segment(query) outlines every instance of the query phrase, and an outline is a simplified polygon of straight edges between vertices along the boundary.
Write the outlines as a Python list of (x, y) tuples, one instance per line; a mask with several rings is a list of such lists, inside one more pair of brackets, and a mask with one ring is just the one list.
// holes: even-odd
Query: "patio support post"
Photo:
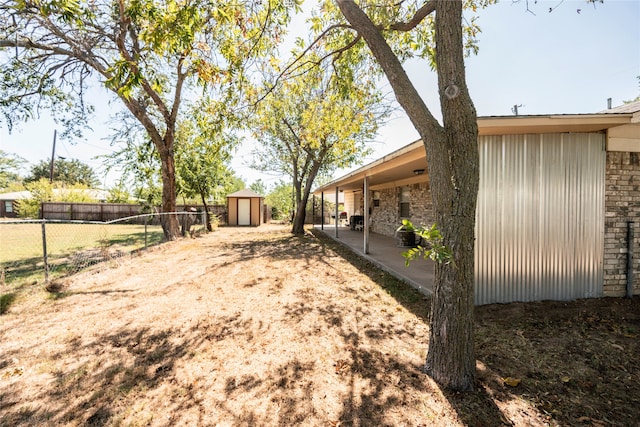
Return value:
[(364, 242), (363, 253), (368, 255), (369, 251), (369, 208), (369, 177), (365, 175), (364, 180), (364, 186), (363, 190), (364, 200), (364, 213), (363, 236)]
[(338, 231), (339, 211), (339, 202), (338, 204), (339, 196), (339, 188), (340, 187), (336, 186), (335, 191), (335, 237), (338, 238)]
[(325, 191), (321, 192), (321, 230), (324, 230), (324, 192)]

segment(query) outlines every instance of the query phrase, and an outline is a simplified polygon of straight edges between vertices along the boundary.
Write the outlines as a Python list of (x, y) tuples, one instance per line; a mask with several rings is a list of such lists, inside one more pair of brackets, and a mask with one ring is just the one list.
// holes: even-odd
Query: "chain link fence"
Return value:
[(0, 292), (8, 292), (24, 286), (41, 282), (49, 283), (53, 279), (73, 274), (91, 265), (106, 262), (113, 262), (147, 247), (161, 242), (164, 237), (161, 222), (166, 215), (177, 215), (183, 235), (194, 235), (206, 231), (205, 213), (196, 212), (176, 212), (138, 215), (107, 222), (50, 220), (32, 220), (0, 221)]

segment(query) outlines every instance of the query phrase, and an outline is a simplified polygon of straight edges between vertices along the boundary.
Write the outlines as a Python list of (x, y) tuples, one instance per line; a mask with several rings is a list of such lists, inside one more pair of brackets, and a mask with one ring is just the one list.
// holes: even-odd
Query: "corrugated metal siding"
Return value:
[(475, 292), (476, 304), (552, 299), (557, 300), (602, 296), (604, 236), (604, 188), (606, 153), (604, 149), (604, 135), (595, 133), (561, 134), (484, 136), (479, 138), (480, 158), (480, 185), (476, 223), (476, 288)]

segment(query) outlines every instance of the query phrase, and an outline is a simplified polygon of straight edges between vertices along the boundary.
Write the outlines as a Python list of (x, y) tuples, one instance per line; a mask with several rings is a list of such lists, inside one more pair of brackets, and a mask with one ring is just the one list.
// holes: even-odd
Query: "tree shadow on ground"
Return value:
[(10, 285), (14, 282), (22, 283), (36, 277), (44, 275), (44, 271), (43, 256), (38, 257), (24, 258), (19, 260), (2, 262), (2, 267), (4, 268), (5, 282)]
[[(319, 314), (318, 335), (329, 334), (337, 337), (343, 352), (326, 361), (294, 354), (273, 359), (273, 364), (239, 374), (225, 367), (226, 359), (217, 360), (217, 346), (249, 346), (257, 334), (272, 333), (277, 326), (267, 325), (249, 313), (209, 314), (182, 328), (161, 325), (131, 326), (79, 336), (70, 336), (35, 368), (53, 376), (51, 381), (43, 381), (32, 402), (25, 401), (16, 387), (8, 386), (0, 390), (1, 424), (16, 426), (76, 424), (81, 425), (116, 425), (134, 420), (140, 425), (213, 425), (220, 421), (239, 426), (304, 424), (376, 426), (395, 425), (393, 414), (428, 397), (438, 402), (427, 420), (416, 420), (416, 425), (438, 425), (441, 407), (451, 407), (461, 424), (472, 426), (527, 425), (503, 409), (503, 404), (516, 399), (527, 402), (531, 412), (525, 421), (540, 417), (552, 425), (634, 425), (640, 416), (637, 358), (640, 329), (640, 298), (613, 304), (607, 313), (593, 303), (558, 306), (554, 316), (547, 314), (550, 304), (514, 305), (478, 308), (476, 337), (478, 364), (477, 392), (462, 394), (443, 392), (422, 372), (422, 366), (399, 356), (383, 344), (383, 337), (410, 337), (414, 333), (406, 324), (367, 324), (371, 301), (347, 285), (340, 290), (354, 299), (355, 304), (345, 305), (337, 298), (301, 287), (294, 300), (280, 306), (283, 322), (303, 323), (311, 314)], [(301, 247), (292, 252), (288, 238), (276, 238), (274, 247), (262, 241), (244, 256), (260, 257), (263, 249), (271, 260), (329, 257), (337, 253), (358, 268), (426, 324), (430, 303), (417, 291), (352, 254), (343, 254), (341, 247), (308, 238)], [(323, 368), (330, 384), (342, 387), (340, 407), (329, 419), (323, 413), (323, 381), (312, 382), (308, 375)], [(0, 367), (7, 373), (12, 359), (32, 350), (24, 346), (19, 350), (3, 352)], [(589, 371), (552, 371), (568, 364), (568, 357), (582, 361)], [(509, 375), (523, 380), (518, 388), (508, 388), (501, 379)], [(200, 372), (195, 369), (203, 364), (204, 353), (208, 369)], [(151, 404), (167, 419), (154, 418), (154, 408)], [(243, 355), (248, 363), (255, 354), (246, 351)], [(388, 384), (397, 385), (392, 393), (385, 389)], [(244, 406), (238, 402), (250, 394)], [(219, 389), (221, 396), (208, 394)], [(214, 409), (219, 420), (211, 418)], [(576, 307), (568, 313), (566, 307)]]
[(17, 285), (7, 285), (3, 283), (0, 283), (0, 315), (6, 314), (9, 310), (13, 304), (17, 302), (21, 294), (27, 291), (33, 284), (27, 281), (23, 281)]
[(328, 254), (327, 249), (324, 245), (320, 245), (315, 237), (308, 235), (299, 236), (288, 233), (283, 233), (268, 239), (260, 239), (260, 234), (254, 235), (248, 235), (255, 238), (249, 240), (222, 244), (215, 247), (218, 256), (228, 258), (227, 262), (217, 265), (217, 267), (225, 267), (236, 263), (242, 261), (246, 262), (255, 259), (265, 257), (270, 260), (303, 260), (309, 265), (313, 262), (319, 262), (329, 265), (326, 261)]
[(8, 293), (0, 294), (0, 315), (6, 314), (13, 303), (14, 303), (17, 298), (18, 294), (17, 292), (10, 292)]
[[(164, 241), (164, 235), (162, 231), (150, 231), (146, 233), (142, 230), (141, 232), (124, 234), (115, 234), (105, 239), (104, 244), (108, 246), (118, 245), (120, 246), (138, 248), (144, 247), (146, 241), (147, 246), (156, 245)], [(146, 234), (146, 240), (144, 239)]]
[[(32, 405), (20, 399), (20, 394), (6, 389), (0, 392), (0, 411), (3, 415), (3, 425), (19, 426), (76, 424), (90, 426), (115, 425), (135, 419), (137, 423), (169, 426), (179, 424), (210, 425), (210, 408), (216, 408), (219, 418), (238, 426), (273, 425), (288, 426), (306, 423), (325, 424), (319, 403), (323, 390), (309, 378), (309, 373), (317, 368), (315, 362), (294, 357), (280, 361), (262, 371), (238, 376), (231, 371), (219, 370), (194, 379), (183, 378), (185, 364), (196, 363), (197, 356), (203, 349), (232, 338), (250, 336), (253, 318), (244, 318), (237, 313), (208, 320), (187, 330), (136, 328), (124, 328), (95, 336), (90, 342), (77, 337), (69, 339), (64, 348), (50, 355), (53, 378), (47, 386), (41, 388)], [(358, 336), (341, 325), (347, 322), (334, 320), (345, 315), (337, 309), (328, 308), (330, 327), (341, 329), (343, 342), (349, 345), (349, 359), (334, 361), (333, 374), (350, 387), (344, 401), (344, 410), (334, 421), (343, 420), (345, 424), (378, 426), (392, 425), (384, 419), (387, 411), (402, 404), (402, 400), (428, 391), (419, 375), (419, 367), (400, 361), (390, 354), (360, 345)], [(135, 403), (155, 395), (160, 398), (163, 413), (172, 414), (166, 419), (155, 418), (152, 409), (147, 411)], [(243, 399), (243, 394), (254, 394), (272, 409), (265, 413), (250, 406), (235, 405), (235, 401)], [(399, 396), (383, 393), (390, 376), (403, 384), (403, 391)], [(208, 388), (217, 388), (222, 385), (224, 397), (216, 400), (206, 397)], [(208, 383), (203, 386), (193, 386), (199, 382)]]
[(324, 255), (330, 250), (338, 254), (347, 261), (368, 277), (390, 295), (404, 307), (424, 322), (428, 324), (431, 307), (431, 299), (416, 289), (373, 264), (343, 245), (335, 241), (323, 233), (312, 230), (313, 236), (316, 238), (323, 250)]
[[(559, 355), (566, 355), (566, 341), (551, 328), (545, 335), (537, 335), (537, 340), (524, 347), (513, 345), (511, 338), (520, 336), (527, 327), (507, 315), (504, 320), (499, 317), (492, 320), (500, 320), (498, 325), (479, 321), (480, 327), (475, 341), (479, 343), (476, 355), (479, 359), (475, 392), (469, 393), (442, 392), (465, 425), (472, 426), (518, 425), (518, 419), (546, 423), (555, 420), (571, 424), (578, 420), (602, 420), (605, 410), (602, 399), (596, 393), (591, 397), (596, 401), (590, 406), (601, 408), (588, 413), (597, 414), (594, 418), (587, 417), (580, 401), (572, 401), (566, 393), (569, 388), (565, 383), (562, 391), (552, 382), (535, 381), (535, 388), (528, 380), (523, 387), (511, 388), (504, 383), (503, 377), (514, 376), (518, 379), (537, 374), (522, 366), (522, 359), (528, 360), (529, 366), (539, 365), (536, 360), (548, 360), (549, 351)], [(355, 253), (320, 233), (315, 235), (325, 245), (342, 256), (424, 322), (428, 324), (430, 300), (405, 283), (382, 271)], [(527, 403), (534, 397), (530, 410), (519, 418), (512, 414), (506, 415), (498, 405), (518, 398)], [(631, 404), (621, 404), (624, 413), (635, 413), (636, 417), (616, 416), (621, 425), (628, 425), (640, 414), (637, 404), (638, 399), (632, 399)], [(637, 389), (640, 397), (640, 390), (637, 385), (629, 383), (634, 378), (639, 378), (637, 367), (617, 370), (630, 373), (620, 384), (620, 390)], [(563, 343), (557, 349), (549, 342), (551, 337)], [(496, 343), (503, 343), (499, 356), (494, 353)], [(563, 366), (563, 360), (557, 360), (553, 366)], [(542, 307), (532, 310), (531, 314), (540, 313)], [(583, 371), (584, 367), (576, 367), (576, 371)], [(581, 347), (574, 341), (574, 348)], [(612, 354), (607, 360), (615, 360)]]
[(47, 387), (42, 387), (36, 400), (41, 404), (31, 406), (21, 401), (19, 393), (5, 393), (0, 396), (0, 411), (3, 415), (5, 425), (20, 426), (43, 425), (59, 425), (73, 422), (83, 425), (105, 425), (117, 421), (114, 417), (118, 402), (139, 392), (155, 389), (172, 373), (176, 361), (186, 356), (190, 342), (172, 340), (173, 330), (151, 331), (148, 327), (137, 328), (127, 328), (97, 336), (90, 342), (83, 342), (78, 338), (70, 339), (64, 349), (50, 356), (48, 364), (52, 366), (53, 379)]
[(629, 298), (599, 298), (579, 300), (570, 302), (552, 301), (481, 306), (476, 309), (476, 345), (478, 355), (497, 376), (516, 378), (522, 382), (509, 390), (511, 395), (530, 402), (548, 419), (563, 425), (637, 425), (640, 418), (640, 367), (637, 362), (637, 356), (640, 352), (640, 296)]
[[(316, 334), (327, 333), (337, 335), (345, 351), (328, 360), (320, 358), (310, 361), (295, 357), (269, 369), (265, 375), (227, 376), (225, 380), (225, 399), (217, 402), (217, 406), (223, 407), (237, 426), (272, 425), (283, 426), (302, 425), (332, 425), (387, 426), (396, 425), (388, 415), (390, 411), (401, 411), (402, 405), (415, 403), (417, 396), (431, 391), (420, 372), (420, 368), (396, 356), (393, 351), (386, 351), (361, 343), (364, 324), (354, 328), (361, 332), (352, 331), (352, 307), (333, 304), (318, 299), (310, 301), (300, 292), (298, 301), (284, 306), (282, 317), (300, 324), (313, 313), (326, 324), (316, 326)], [(265, 416), (251, 407), (232, 407), (230, 403), (240, 399), (243, 393), (268, 396), (270, 402), (279, 408), (274, 415)], [(331, 393), (339, 396), (341, 409), (329, 416), (322, 404), (324, 398)], [(324, 370), (327, 377), (325, 384), (340, 388), (344, 387), (344, 393), (333, 390), (322, 390), (323, 382), (315, 383), (311, 380), (312, 373)], [(396, 391), (400, 385), (402, 391), (390, 392), (390, 388)], [(362, 310), (361, 315), (366, 315), (366, 310)]]
[[(362, 305), (354, 308), (356, 318), (362, 319), (361, 324), (354, 326), (345, 316), (345, 309), (333, 303), (310, 305), (303, 300), (285, 307), (285, 316), (301, 323), (305, 317), (316, 311), (332, 334), (339, 336), (348, 351), (348, 355), (334, 361), (335, 373), (341, 377), (348, 385), (341, 410), (333, 421), (335, 425), (381, 426), (395, 426), (398, 420), (389, 413), (400, 412), (405, 405), (418, 405), (426, 398), (450, 405), (464, 425), (473, 426), (489, 426), (512, 425), (496, 405), (493, 391), (485, 389), (487, 385), (494, 385), (489, 380), (479, 386), (477, 391), (465, 394), (444, 392), (424, 374), (422, 364), (414, 364), (395, 356), (392, 348), (385, 348), (383, 344), (385, 337), (393, 336), (400, 339), (416, 338), (414, 332), (404, 326), (385, 324), (376, 325), (368, 324), (364, 321), (370, 313), (366, 305), (368, 301), (361, 301)], [(419, 426), (436, 425), (440, 415), (437, 408), (424, 410), (430, 415)], [(289, 425), (300, 420), (288, 418), (281, 421), (279, 425)], [(388, 384), (393, 384), (401, 391), (394, 393), (389, 391)]]
[[(476, 355), (478, 359), (476, 390), (471, 393), (459, 393), (443, 392), (463, 423), (469, 426), (515, 425), (532, 420), (545, 424), (578, 425), (635, 425), (640, 417), (640, 367), (636, 362), (640, 349), (640, 296), (632, 299), (601, 298), (564, 302), (517, 303), (476, 307)], [(379, 269), (348, 249), (320, 233), (315, 233), (323, 245), (338, 253), (384, 289), (407, 309), (428, 324), (430, 300), (408, 285)], [(525, 403), (531, 409), (523, 414), (506, 414), (499, 406), (517, 399)], [(508, 386), (503, 380), (512, 377), (522, 382), (516, 387)]]

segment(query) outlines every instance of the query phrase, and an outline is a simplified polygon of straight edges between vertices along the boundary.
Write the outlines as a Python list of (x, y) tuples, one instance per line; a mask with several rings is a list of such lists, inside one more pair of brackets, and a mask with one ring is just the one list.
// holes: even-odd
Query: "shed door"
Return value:
[(251, 209), (251, 199), (238, 199), (238, 225), (251, 225), (250, 219), (251, 217), (250, 213)]

